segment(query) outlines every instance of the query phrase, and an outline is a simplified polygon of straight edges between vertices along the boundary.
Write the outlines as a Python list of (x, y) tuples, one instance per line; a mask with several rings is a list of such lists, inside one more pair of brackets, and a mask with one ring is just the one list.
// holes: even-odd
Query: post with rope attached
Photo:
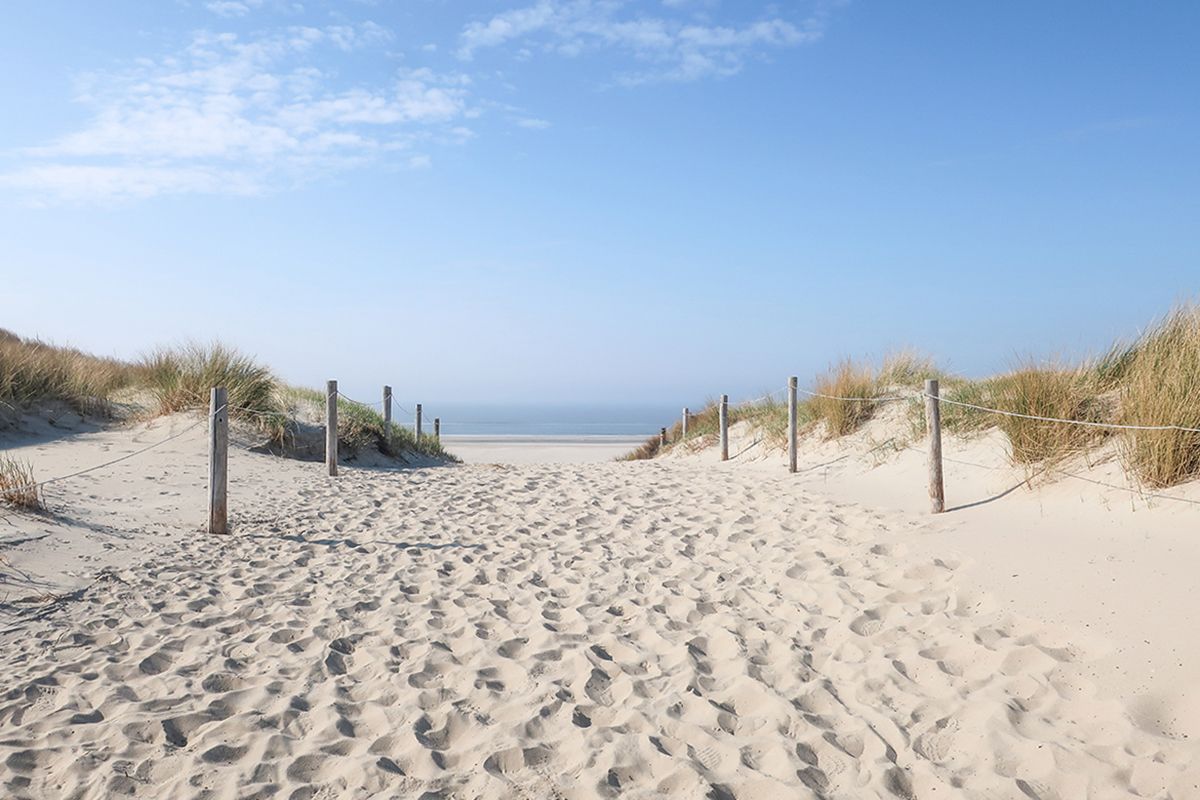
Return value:
[(660, 433), (660, 447), (665, 447), (667, 444), (667, 428), (663, 427)]
[(417, 443), (420, 442), (422, 435), (422, 406), (419, 402), (415, 407), (415, 438)]
[(338, 384), (336, 380), (328, 380), (327, 385), (326, 418), (326, 462), (329, 476), (337, 476), (338, 448)]
[(719, 431), (720, 453), (721, 461), (727, 461), (729, 458), (728, 425), (728, 395), (722, 394), (719, 407)]
[(435, 417), (434, 422), (434, 434), (435, 442), (440, 443), (440, 418)]
[(686, 440), (688, 433), (688, 429), (690, 414), (689, 410), (686, 406), (682, 411), (681, 434), (681, 441)]
[(228, 533), (227, 496), (228, 428), (227, 391), (225, 387), (212, 387), (210, 397), (209, 434), (209, 484), (208, 507), (208, 533), (224, 535)]
[(383, 410), (384, 430), (385, 438), (390, 439), (390, 434), (392, 414), (392, 387), (385, 385), (383, 388)]
[(788, 453), (789, 473), (797, 473), (798, 441), (797, 387), (798, 383), (797, 377), (793, 376), (788, 379)]
[(935, 379), (926, 379), (925, 384), (925, 407), (927, 431), (929, 435), (929, 491), (933, 514), (942, 513), (945, 509), (940, 413), (939, 382)]

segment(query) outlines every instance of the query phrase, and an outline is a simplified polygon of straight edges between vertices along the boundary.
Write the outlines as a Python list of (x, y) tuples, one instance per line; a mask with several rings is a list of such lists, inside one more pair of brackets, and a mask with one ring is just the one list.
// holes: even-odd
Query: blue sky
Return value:
[(154, 344), (217, 337), (256, 354), (288, 379), (314, 385), (332, 376), (360, 395), (387, 381), (412, 400), (691, 402), (725, 391), (741, 397), (779, 386), (789, 373), (807, 378), (841, 356), (872, 357), (908, 345), (970, 375), (1002, 369), (1018, 356), (1073, 356), (1101, 349), (1196, 292), (1200, 270), (1200, 86), (1200, 5), (1192, 3), (733, 2), (729, 0), (518, 0), (514, 2), (205, 0), (6, 3), (0, 28), (0, 228), (4, 273), (0, 326), (105, 353), (135, 355)]

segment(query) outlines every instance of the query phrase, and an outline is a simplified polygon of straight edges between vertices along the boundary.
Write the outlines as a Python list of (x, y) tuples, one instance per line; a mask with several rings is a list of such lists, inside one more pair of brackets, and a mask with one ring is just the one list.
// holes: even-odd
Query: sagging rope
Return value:
[(192, 425), (177, 433), (140, 449), (103, 463), (99, 464), (65, 475), (50, 478), (20, 487), (13, 487), (5, 489), (5, 494), (12, 493), (14, 494), (38, 489), (46, 485), (72, 479), (116, 464), (129, 459), (181, 437), (212, 419), (227, 408), (223, 405)]

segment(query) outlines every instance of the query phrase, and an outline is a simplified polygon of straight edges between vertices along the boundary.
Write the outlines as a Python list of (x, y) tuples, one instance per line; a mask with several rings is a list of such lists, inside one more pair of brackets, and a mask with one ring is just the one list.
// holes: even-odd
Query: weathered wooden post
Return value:
[(338, 446), (338, 384), (336, 380), (328, 380), (327, 385), (326, 422), (326, 462), (329, 476), (337, 476)]
[(383, 388), (383, 410), (384, 430), (385, 438), (390, 439), (390, 434), (392, 414), (392, 386), (385, 385)]
[(681, 440), (686, 440), (688, 434), (688, 430), (690, 414), (689, 410), (686, 406), (682, 411), (681, 434)]
[(667, 428), (662, 426), (660, 433), (660, 447), (665, 447), (667, 444)]
[(440, 443), (440, 418), (435, 417), (434, 422), (434, 434), (435, 442)]
[(422, 406), (419, 402), (415, 408), (415, 437), (417, 442), (420, 442), (422, 435)]
[(719, 432), (720, 452), (721, 460), (726, 462), (729, 458), (728, 435), (728, 395), (722, 394), (719, 407)]
[(797, 473), (798, 441), (797, 387), (798, 383), (797, 377), (793, 376), (788, 379), (788, 453), (789, 473)]
[(942, 513), (945, 508), (940, 416), (939, 383), (937, 379), (926, 379), (925, 384), (925, 406), (927, 430), (929, 437), (929, 491), (933, 514)]
[(227, 389), (223, 387), (213, 387), (210, 393), (208, 530), (210, 534), (228, 534), (227, 497), (228, 431)]

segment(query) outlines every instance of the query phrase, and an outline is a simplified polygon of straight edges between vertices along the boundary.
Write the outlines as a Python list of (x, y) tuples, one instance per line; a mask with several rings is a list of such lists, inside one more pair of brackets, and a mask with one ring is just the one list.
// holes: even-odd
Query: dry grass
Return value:
[(45, 509), (39, 487), (32, 486), (37, 482), (30, 464), (5, 456), (0, 456), (0, 502), (11, 507), (27, 511), (40, 511)]
[[(984, 384), (986, 405), (1014, 413), (1068, 420), (1099, 422), (1107, 421), (1097, 376), (1092, 370), (1072, 368), (1050, 368), (1026, 364), (1010, 373), (989, 380)], [(1109, 433), (1103, 428), (1029, 419), (1004, 415), (990, 415), (1009, 439), (1012, 460), (1016, 463), (1026, 465), (1056, 463), (1079, 453)]]
[[(634, 450), (618, 458), (619, 461), (628, 461), (647, 460), (652, 459), (658, 455), (662, 448), (659, 434), (648, 438), (644, 443)], [(689, 430), (689, 439), (691, 438)]]
[[(382, 415), (373, 408), (339, 397), (338, 402), (338, 428), (339, 454), (350, 455), (373, 449), (390, 456), (400, 456), (406, 452), (417, 453), (434, 457), (452, 458), (432, 435), (424, 432), (419, 443), (413, 431), (407, 426), (394, 421), (390, 428), (385, 426)], [(326, 399), (324, 391), (305, 388), (288, 386), (281, 389), (280, 393), (290, 412), (294, 413), (299, 402), (305, 402), (317, 409), (323, 419)]]
[(825, 422), (827, 437), (834, 438), (846, 435), (856, 430), (874, 414), (878, 404), (876, 400), (881, 394), (876, 376), (870, 367), (858, 365), (849, 360), (844, 360), (815, 381), (813, 391), (828, 397), (811, 397), (806, 404), (813, 419)]
[(7, 331), (0, 330), (0, 401), (14, 409), (45, 401), (62, 401), (81, 412), (95, 413), (104, 411), (113, 393), (136, 382), (138, 371), (134, 365), (114, 359), (93, 356), (72, 348), (61, 347), (35, 340), (23, 339)]
[[(1189, 428), (1200, 428), (1200, 310), (1195, 306), (1184, 306), (1176, 310), (1148, 331), (1131, 350), (1120, 383), (1120, 423), (1132, 425), (1176, 425)], [(1147, 484), (1156, 487), (1167, 487), (1200, 476), (1200, 433), (1169, 430), (1165, 431), (1124, 431), (1123, 451), (1128, 468)]]
[(277, 441), (281, 441), (288, 423), (278, 391), (279, 384), (269, 370), (248, 357), (220, 344), (204, 345), (190, 344), (178, 348), (157, 350), (142, 360), (140, 380), (154, 396), (159, 414), (168, 414), (194, 408), (206, 408), (209, 404), (211, 387), (224, 386), (227, 391), (230, 417), (248, 421)]
[(875, 378), (876, 385), (882, 391), (899, 388), (922, 389), (926, 379), (944, 378), (943, 374), (936, 366), (932, 359), (911, 350), (905, 350), (886, 356)]

